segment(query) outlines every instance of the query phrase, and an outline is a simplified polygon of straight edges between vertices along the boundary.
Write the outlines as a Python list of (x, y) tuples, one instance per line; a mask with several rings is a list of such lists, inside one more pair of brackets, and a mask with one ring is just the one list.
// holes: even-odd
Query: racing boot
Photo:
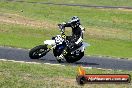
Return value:
[(61, 63), (64, 59), (64, 54), (65, 56), (68, 52), (67, 53), (66, 49), (64, 49), (61, 55), (57, 56), (56, 58), (59, 63)]
[(64, 57), (62, 53), (61, 55), (56, 57), (57, 60), (60, 64), (64, 59)]

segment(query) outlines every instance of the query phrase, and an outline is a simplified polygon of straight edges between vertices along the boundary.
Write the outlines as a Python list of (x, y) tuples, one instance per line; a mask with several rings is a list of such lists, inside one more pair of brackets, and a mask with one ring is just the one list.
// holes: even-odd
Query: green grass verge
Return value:
[(132, 1), (130, 0), (108, 0), (110, 1), (106, 0), (71, 0), (73, 1), (69, 0), (65, 1), (67, 0), (22, 0), (24, 1), (28, 1), (41, 2), (47, 2), (60, 3), (74, 4), (80, 4), (93, 5), (100, 5), (113, 6), (131, 6), (132, 5)]
[[(72, 88), (74, 87), (79, 88), (82, 86), (77, 85), (76, 81), (75, 80), (78, 70), (77, 71), (78, 67), (73, 67), (69, 65), (65, 66), (56, 66), (52, 65), (38, 64), (33, 64), (19, 63), (6, 61), (0, 61), (0, 88), (35, 88), (40, 88), (47, 87), (54, 88), (58, 87), (65, 88)], [(96, 69), (92, 68), (94, 69), (86, 69), (86, 73), (89, 74), (124, 74), (128, 74), (132, 75), (132, 73), (131, 71), (127, 71), (111, 70), (100, 70)], [(132, 86), (131, 82), (130, 84), (87, 84), (82, 87), (84, 88), (90, 87), (95, 88), (106, 88), (115, 87), (122, 88), (126, 87), (127, 88), (131, 88)]]
[[(3, 12), (12, 12), (17, 14), (26, 16), (34, 19), (52, 22), (55, 23), (59, 23), (64, 21), (68, 21), (70, 18), (70, 17), (75, 15), (79, 16), (82, 21), (82, 24), (88, 27), (92, 27), (102, 29), (118, 29), (127, 30), (131, 30), (132, 26), (132, 20), (131, 22), (132, 17), (132, 13), (131, 11), (123, 10), (105, 9), (86, 8), (75, 7), (57, 6), (51, 5), (35, 4), (29, 3), (5, 2), (1, 2), (0, 5), (1, 6), (0, 11)], [(23, 12), (20, 11), (23, 10)]]

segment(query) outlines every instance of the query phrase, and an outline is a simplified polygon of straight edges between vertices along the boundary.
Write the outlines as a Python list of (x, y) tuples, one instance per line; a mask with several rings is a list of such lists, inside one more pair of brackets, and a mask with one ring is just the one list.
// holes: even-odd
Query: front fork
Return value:
[[(57, 46), (55, 45), (51, 46), (53, 47), (47, 49), (47, 53), (51, 50)], [(47, 44), (47, 46), (48, 46), (48, 45)]]

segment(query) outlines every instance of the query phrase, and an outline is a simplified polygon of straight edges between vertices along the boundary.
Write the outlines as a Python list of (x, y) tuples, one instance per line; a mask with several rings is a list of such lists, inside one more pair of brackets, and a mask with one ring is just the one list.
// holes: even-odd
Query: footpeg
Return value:
[[(63, 55), (65, 55), (67, 54), (67, 51), (65, 49), (63, 52)], [(65, 56), (63, 56), (63, 57), (64, 57)]]

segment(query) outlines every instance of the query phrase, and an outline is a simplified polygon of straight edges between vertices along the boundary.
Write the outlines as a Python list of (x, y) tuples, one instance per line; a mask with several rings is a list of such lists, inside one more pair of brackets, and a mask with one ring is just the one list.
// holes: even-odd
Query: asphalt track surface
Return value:
[(70, 64), (65, 61), (62, 63), (58, 63), (52, 53), (49, 52), (47, 55), (38, 60), (36, 60), (30, 59), (28, 54), (29, 50), (23, 49), (12, 48), (6, 47), (0, 47), (0, 59), (14, 60), (17, 61), (33, 62), (46, 63), (55, 64), (70, 65), (74, 66), (81, 65), (85, 67), (94, 67), (98, 68), (111, 69), (118, 70), (116, 69), (121, 70), (128, 70), (132, 71), (132, 60), (120, 59), (109, 58), (93, 57), (92, 56), (88, 57), (84, 56), (82, 59), (74, 63), (70, 63)]
[(6, 0), (9, 1), (15, 2), (19, 2), (23, 3), (21, 2), (27, 3), (40, 4), (54, 5), (67, 6), (75, 6), (82, 7), (93, 8), (97, 8), (101, 9), (102, 8), (108, 8), (121, 9), (119, 8), (126, 9), (132, 9), (132, 7), (130, 6), (104, 6), (90, 5), (76, 4), (67, 4), (63, 3), (65, 4), (61, 3), (57, 3), (47, 2), (41, 2), (29, 1), (19, 0), (21, 1), (15, 0)]

